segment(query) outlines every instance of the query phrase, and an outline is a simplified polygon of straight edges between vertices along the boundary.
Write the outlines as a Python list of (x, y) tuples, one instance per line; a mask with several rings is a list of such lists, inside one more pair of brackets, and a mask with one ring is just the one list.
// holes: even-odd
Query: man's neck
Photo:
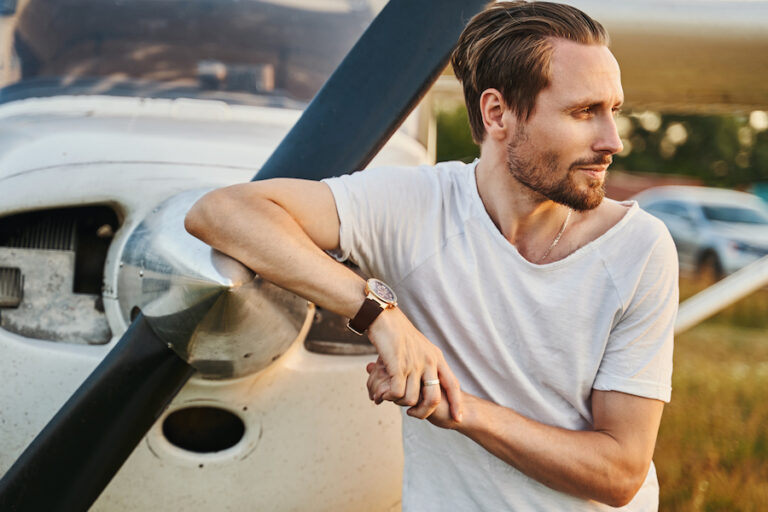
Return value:
[(481, 200), (488, 214), (503, 236), (522, 253), (531, 252), (535, 253), (538, 247), (551, 243), (553, 234), (558, 232), (568, 212), (568, 208), (552, 201), (533, 191), (521, 183), (510, 174), (503, 156), (488, 153), (481, 157), (476, 168), (476, 180)]

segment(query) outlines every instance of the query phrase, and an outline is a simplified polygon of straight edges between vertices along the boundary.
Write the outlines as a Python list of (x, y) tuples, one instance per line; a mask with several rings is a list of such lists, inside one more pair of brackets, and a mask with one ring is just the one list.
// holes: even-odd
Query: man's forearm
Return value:
[[(339, 223), (330, 189), (320, 182), (276, 181), (256, 184), (246, 184), (213, 191), (196, 203), (187, 215), (185, 225), (188, 231), (213, 247), (238, 260), (268, 280), (346, 318), (354, 317), (365, 299), (365, 281), (350, 269), (329, 257), (323, 249), (337, 249), (339, 242)], [(453, 418), (461, 419), (461, 397), (459, 384), (448, 367), (441, 352), (418, 331), (397, 307), (381, 312), (367, 329), (368, 337), (386, 364), (391, 377), (387, 398), (415, 407), (415, 411), (424, 418), (430, 415), (440, 400), (440, 392), (435, 387), (421, 392), (421, 381), (438, 378), (450, 400)]]
[(226, 192), (214, 191), (196, 204), (187, 216), (186, 225), (190, 232), (208, 244), (241, 262), (271, 282), (300, 295), (324, 308), (347, 317), (353, 316), (363, 300), (364, 280), (348, 268), (329, 257), (314, 243), (294, 218), (278, 205), (267, 199), (244, 195), (231, 190)]
[[(607, 431), (573, 431), (546, 425), (527, 418), (510, 409), (478, 398), (465, 393), (465, 418), (461, 425), (441, 425), (454, 428), (475, 441), (491, 453), (532, 478), (554, 489), (576, 496), (618, 506), (628, 503), (643, 483), (649, 466), (652, 446), (648, 455), (648, 441), (631, 440), (627, 442)], [(649, 429), (657, 428), (658, 424), (650, 421)], [(655, 431), (649, 435), (655, 445)], [(650, 434), (644, 431), (640, 436)]]

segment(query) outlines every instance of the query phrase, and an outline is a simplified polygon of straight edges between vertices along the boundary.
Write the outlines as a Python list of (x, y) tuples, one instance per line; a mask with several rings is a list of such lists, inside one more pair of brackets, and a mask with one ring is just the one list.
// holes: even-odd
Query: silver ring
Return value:
[(440, 380), (438, 379), (428, 379), (423, 381), (423, 386), (429, 386), (438, 385), (440, 384)]

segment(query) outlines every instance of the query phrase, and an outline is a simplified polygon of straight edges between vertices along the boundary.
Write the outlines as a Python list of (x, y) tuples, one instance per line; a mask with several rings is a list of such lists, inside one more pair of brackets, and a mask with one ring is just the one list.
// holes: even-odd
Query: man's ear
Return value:
[(480, 102), (480, 108), (485, 129), (487, 136), (493, 139), (500, 140), (505, 140), (510, 129), (515, 127), (508, 126), (516, 119), (514, 116), (504, 115), (508, 109), (501, 94), (497, 89), (489, 88), (484, 91), (481, 95)]

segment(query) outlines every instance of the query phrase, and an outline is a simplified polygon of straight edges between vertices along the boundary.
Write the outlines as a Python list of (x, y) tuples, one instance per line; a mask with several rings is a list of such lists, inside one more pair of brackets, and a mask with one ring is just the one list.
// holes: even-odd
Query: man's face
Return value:
[(509, 171), (517, 180), (542, 197), (563, 204), (580, 211), (592, 209), (598, 206), (604, 197), (604, 185), (606, 170), (612, 160), (612, 155), (622, 150), (622, 145), (616, 129), (615, 116), (623, 100), (623, 95), (618, 64), (606, 46), (584, 45), (556, 38), (553, 42), (550, 85), (539, 93), (534, 110), (527, 122), (515, 120), (516, 128), (507, 140), (507, 163)]

